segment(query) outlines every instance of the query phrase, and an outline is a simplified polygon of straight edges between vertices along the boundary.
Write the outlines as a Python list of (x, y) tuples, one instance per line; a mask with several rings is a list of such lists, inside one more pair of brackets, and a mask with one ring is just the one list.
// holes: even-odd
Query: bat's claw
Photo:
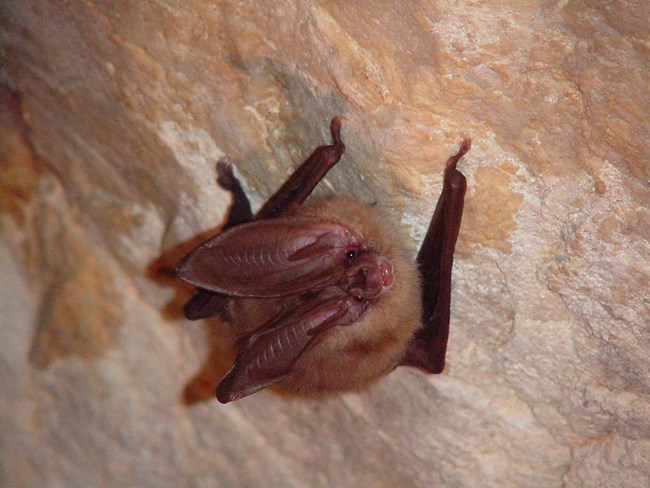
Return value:
[(238, 186), (238, 181), (234, 174), (232, 161), (227, 157), (223, 157), (218, 160), (216, 165), (217, 181), (221, 187), (227, 190), (231, 191)]
[(330, 124), (330, 128), (333, 145), (339, 147), (344, 147), (340, 132), (341, 128), (342, 122), (343, 117), (339, 116), (333, 118)]
[(470, 150), (471, 146), (471, 138), (465, 138), (462, 143), (457, 153), (453, 156), (449, 158), (446, 164), (446, 170), (455, 169), (457, 164), (462, 157)]

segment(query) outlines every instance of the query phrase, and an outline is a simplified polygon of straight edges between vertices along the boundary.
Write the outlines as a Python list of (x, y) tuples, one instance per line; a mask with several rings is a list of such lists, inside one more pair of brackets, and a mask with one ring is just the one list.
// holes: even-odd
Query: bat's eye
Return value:
[(356, 258), (358, 254), (358, 251), (356, 250), (349, 250), (346, 254), (346, 258), (351, 259), (349, 260)]

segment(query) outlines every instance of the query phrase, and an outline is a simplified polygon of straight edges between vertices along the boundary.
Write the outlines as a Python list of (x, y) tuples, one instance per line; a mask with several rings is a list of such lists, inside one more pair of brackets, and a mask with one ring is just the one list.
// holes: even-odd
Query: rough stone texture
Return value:
[[(1, 193), (0, 284), (0, 485), (5, 486), (253, 486), (257, 487), (604, 486), (650, 486), (650, 96), (650, 3), (631, 1), (366, 1), (148, 2), (22, 0), (0, 4), (0, 43), (3, 80), (24, 95), (23, 111), (31, 133), (26, 142), (8, 101), (3, 108)], [(258, 205), (315, 146), (326, 140), (328, 119), (342, 113), (348, 152), (319, 190), (349, 193), (380, 205), (411, 230), (415, 250), (439, 192), (442, 165), (464, 136), (472, 136), (474, 147), (462, 164), (470, 187), (457, 256), (448, 369), (434, 378), (403, 367), (369, 390), (317, 402), (289, 400), (267, 391), (226, 407), (205, 399), (233, 356), (216, 321), (192, 323), (178, 319), (178, 305), (190, 292), (159, 272), (181, 255), (189, 239), (221, 223), (229, 196), (214, 184), (214, 161), (224, 153), (232, 157)]]

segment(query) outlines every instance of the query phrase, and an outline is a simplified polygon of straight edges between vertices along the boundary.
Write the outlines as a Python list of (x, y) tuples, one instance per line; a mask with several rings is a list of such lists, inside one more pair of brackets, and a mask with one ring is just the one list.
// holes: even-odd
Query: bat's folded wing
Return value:
[(283, 218), (249, 222), (231, 228), (202, 244), (185, 257), (177, 269), (178, 276), (185, 281), (204, 289), (232, 296), (249, 297), (278, 297), (322, 289), (338, 282), (345, 271), (346, 255), (361, 246), (358, 239), (346, 228), (338, 224), (304, 219), (287, 219)]
[(324, 338), (324, 333), (336, 326), (348, 325), (357, 321), (367, 308), (367, 302), (359, 301), (336, 288), (332, 287), (321, 292), (304, 298), (294, 307), (275, 318), (272, 322), (250, 337), (240, 352), (233, 366), (220, 383), (217, 389), (217, 399), (223, 404), (252, 394), (281, 380), (292, 371), (292, 367), (301, 356)]

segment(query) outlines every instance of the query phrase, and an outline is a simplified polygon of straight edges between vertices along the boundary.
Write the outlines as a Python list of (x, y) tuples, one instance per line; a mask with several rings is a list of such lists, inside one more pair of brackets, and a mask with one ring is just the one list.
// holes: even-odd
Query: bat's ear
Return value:
[(250, 381), (243, 384), (240, 376), (233, 373), (234, 368), (240, 363), (236, 363), (219, 384), (216, 391), (216, 397), (220, 403), (225, 404), (249, 396), (282, 380), (287, 374), (270, 374), (265, 378), (254, 381)]
[(323, 288), (339, 281), (344, 272), (347, 253), (361, 247), (359, 240), (343, 226), (331, 223), (322, 223), (301, 219), (269, 219), (250, 222), (231, 228), (202, 244), (184, 258), (177, 269), (177, 276), (187, 282), (207, 290), (233, 296), (250, 297), (279, 297)]
[(222, 404), (245, 397), (280, 381), (292, 372), (295, 362), (306, 352), (320, 343), (326, 337), (325, 333), (333, 327), (348, 325), (357, 321), (366, 311), (368, 303), (357, 300), (335, 286), (316, 294), (305, 297), (297, 304), (285, 311), (247, 340), (233, 366), (217, 387), (217, 398)]

